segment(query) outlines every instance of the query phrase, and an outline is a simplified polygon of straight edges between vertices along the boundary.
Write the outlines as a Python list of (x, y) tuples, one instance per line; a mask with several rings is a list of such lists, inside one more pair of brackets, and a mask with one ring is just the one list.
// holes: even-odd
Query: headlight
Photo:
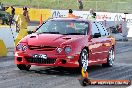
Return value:
[(57, 52), (60, 53), (61, 53), (62, 49), (63, 48), (57, 48)]
[(22, 51), (23, 49), (22, 50), (22, 45), (20, 44), (19, 43), (16, 47), (16, 48), (18, 51)]
[(18, 44), (16, 47), (16, 50), (21, 51), (26, 51), (28, 49), (27, 45)]
[(66, 53), (70, 53), (71, 51), (71, 47), (67, 46), (66, 48), (65, 46), (65, 51)]
[(23, 45), (23, 49), (22, 47), (23, 51), (26, 51), (28, 49), (27, 45)]

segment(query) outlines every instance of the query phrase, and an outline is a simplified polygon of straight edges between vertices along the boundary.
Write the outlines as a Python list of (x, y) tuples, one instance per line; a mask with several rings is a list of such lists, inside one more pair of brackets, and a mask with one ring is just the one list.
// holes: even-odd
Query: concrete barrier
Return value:
[(44, 21), (48, 19), (50, 16), (51, 18), (51, 10), (49, 9), (38, 9), (30, 8), (29, 11), (29, 15), (31, 20), (34, 21), (32, 20), (36, 21), (40, 21), (40, 18), (42, 14), (42, 20)]
[[(52, 13), (51, 15), (52, 11), (51, 9), (38, 9), (34, 8), (30, 8), (28, 9), (29, 13), (29, 16), (31, 21), (40, 21), (40, 16), (42, 15), (43, 20), (42, 18), (43, 22), (44, 21), (48, 19), (50, 16), (51, 18)], [(23, 13), (23, 8), (21, 8), (15, 7), (15, 15), (18, 15)], [(11, 8), (10, 8), (6, 11), (10, 13), (11, 12)]]
[[(4, 41), (6, 48), (14, 48), (14, 41), (13, 36), (15, 37), (16, 37), (17, 33), (16, 34), (16, 29), (14, 28), (13, 27), (11, 32), (11, 30), (8, 26), (8, 28), (3, 27), (5, 28), (0, 28), (0, 39), (2, 39)], [(12, 36), (12, 31), (13, 33), (13, 34)]]
[(7, 49), (3, 40), (0, 39), (0, 56), (7, 56)]

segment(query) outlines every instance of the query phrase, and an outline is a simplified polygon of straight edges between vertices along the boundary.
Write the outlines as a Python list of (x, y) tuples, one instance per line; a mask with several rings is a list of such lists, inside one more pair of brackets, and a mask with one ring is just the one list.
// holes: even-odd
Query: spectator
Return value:
[(30, 20), (28, 14), (27, 8), (25, 6), (23, 9), (23, 14), (18, 15), (17, 20), (16, 18), (17, 26), (20, 28), (17, 30), (15, 30), (19, 32), (17, 36), (15, 41), (15, 45), (17, 45), (18, 42), (24, 37), (28, 34), (28, 29), (27, 31), (28, 23)]
[(83, 10), (83, 5), (82, 0), (78, 0), (79, 6), (79, 10)]
[(1, 11), (5, 11), (5, 6), (4, 8), (3, 3), (0, 3), (0, 7)]
[(15, 9), (12, 5), (11, 8), (11, 16), (10, 23), (11, 25), (14, 18), (15, 13)]
[(90, 14), (88, 18), (89, 19), (94, 19), (95, 20), (96, 18), (96, 14), (93, 9), (91, 9), (89, 10)]
[(78, 17), (74, 15), (72, 9), (69, 9), (68, 16), (68, 18), (75, 18)]
[(118, 33), (122, 33), (122, 24), (118, 24), (116, 25), (117, 31)]
[(27, 7), (23, 7), (23, 14), (25, 17), (28, 23), (29, 21), (30, 23), (30, 19), (28, 14)]

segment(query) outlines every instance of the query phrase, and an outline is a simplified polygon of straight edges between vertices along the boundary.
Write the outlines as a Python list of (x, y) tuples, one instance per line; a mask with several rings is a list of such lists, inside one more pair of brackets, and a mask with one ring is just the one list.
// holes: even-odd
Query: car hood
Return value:
[(33, 35), (29, 35), (26, 40), (27, 40), (28, 45), (36, 45), (34, 46), (41, 45), (52, 46), (56, 46), (56, 47), (61, 45), (62, 44), (68, 44), (74, 41), (83, 37), (85, 36), (83, 35), (68, 35), (54, 34), (31, 34)]

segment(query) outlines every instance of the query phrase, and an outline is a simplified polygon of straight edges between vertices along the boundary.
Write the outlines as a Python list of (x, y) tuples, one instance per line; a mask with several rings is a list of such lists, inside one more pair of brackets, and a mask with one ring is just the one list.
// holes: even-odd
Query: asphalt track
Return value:
[[(0, 57), (0, 88), (83, 88), (79, 83), (78, 78), (81, 76), (80, 72), (76, 69), (63, 68), (55, 67), (40, 67), (32, 66), (30, 71), (20, 71), (16, 66), (14, 63), (14, 57)], [(132, 80), (132, 41), (130, 40), (127, 42), (117, 42), (116, 49), (116, 57), (115, 64), (113, 67), (105, 68), (100, 65), (93, 66), (88, 68), (89, 76), (92, 79), (128, 79)], [(129, 86), (99, 86), (91, 85), (93, 86), (88, 86), (85, 88), (125, 88)], [(132, 88), (131, 86), (130, 88)]]

